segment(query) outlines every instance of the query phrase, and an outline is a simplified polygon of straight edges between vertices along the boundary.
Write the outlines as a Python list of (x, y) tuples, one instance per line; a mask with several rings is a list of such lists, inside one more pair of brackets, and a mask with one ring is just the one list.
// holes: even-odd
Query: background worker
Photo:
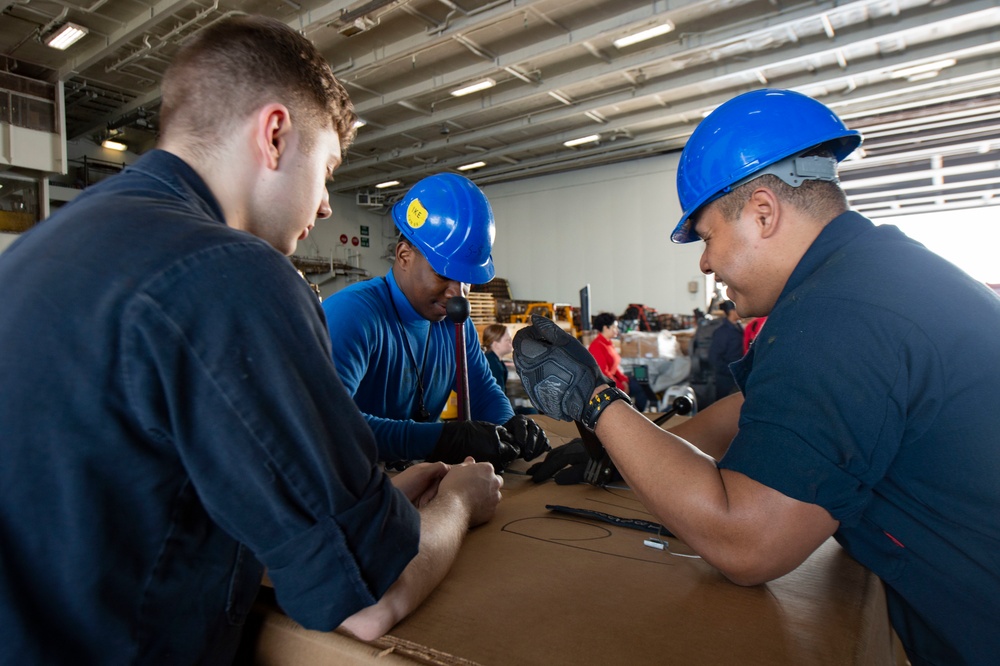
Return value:
[(713, 332), (711, 345), (709, 351), (710, 364), (715, 377), (716, 401), (738, 390), (729, 365), (743, 357), (743, 346), (744, 332), (739, 322), (740, 318), (733, 301), (727, 300), (720, 303), (720, 308), (724, 315), (724, 320), (718, 328)]
[(464, 176), (444, 172), (422, 179), (391, 209), (399, 234), (393, 267), (386, 276), (352, 285), (328, 297), (323, 304), (338, 374), (376, 434), (380, 457), (387, 462), (417, 460), (460, 462), (467, 456), (490, 462), (500, 471), (517, 457), (529, 460), (549, 449), (547, 438), (539, 426), (522, 415), (515, 416), (508, 398), (495, 381), (478, 342), (474, 324), (467, 319), (465, 329), (471, 421), (438, 421), (456, 380), (455, 328), (446, 317), (449, 298), (468, 295), (469, 285), (489, 282), (495, 274), (491, 252), (495, 229), (492, 211), (484, 193)]
[(484, 327), (482, 335), (482, 346), (485, 358), (492, 374), (501, 389), (505, 390), (508, 377), (508, 371), (502, 359), (506, 355), (510, 354), (513, 348), (512, 339), (508, 328), (502, 324), (494, 323)]
[[(508, 379), (508, 370), (503, 358), (511, 353), (513, 345), (509, 329), (504, 324), (494, 323), (486, 326), (482, 333), (482, 346), (486, 360), (492, 374), (505, 393)], [(512, 401), (512, 408), (516, 414), (537, 414), (537, 410), (529, 406), (514, 406)]]
[(610, 379), (614, 380), (616, 386), (630, 396), (638, 411), (644, 411), (648, 399), (638, 386), (633, 386), (629, 378), (621, 369), (621, 356), (611, 341), (619, 335), (619, 324), (617, 319), (612, 313), (602, 312), (595, 316), (592, 321), (593, 329), (599, 333), (591, 342), (589, 350), (604, 375)]
[(229, 664), (266, 566), (280, 605), (294, 620), (311, 629), (331, 630), (341, 625), (364, 639), (378, 637), (414, 608), (446, 574), (469, 527), (490, 518), (499, 499), (500, 481), (486, 464), (425, 465), (390, 479), (378, 468), (372, 433), (335, 374), (319, 302), (285, 256), (330, 209), (325, 183), (352, 138), (355, 116), (345, 91), (312, 43), (280, 21), (248, 17), (220, 21), (198, 33), (177, 55), (163, 79), (160, 146), (121, 173), (93, 186), (21, 237), (0, 256), (0, 290), (0, 578), (0, 663)]
[(974, 397), (1000, 394), (1000, 299), (986, 287), (889, 225), (877, 226), (848, 208), (835, 168), (862, 140), (823, 104), (791, 91), (759, 90), (736, 97), (716, 109), (696, 129), (681, 155), (677, 180), (683, 215), (672, 236), (674, 242), (706, 241), (700, 267), (724, 281), (741, 314), (767, 317), (767, 333), (733, 369), (742, 394), (727, 397), (667, 433), (652, 425), (607, 385), (593, 358), (569, 336), (540, 318), (515, 336), (514, 360), (530, 397), (544, 414), (581, 420), (595, 430), (628, 483), (658, 519), (734, 582), (751, 586), (792, 571), (831, 535), (884, 581), (891, 620), (913, 664), (988, 664), (1000, 653), (996, 622), (1000, 614), (1000, 483), (1000, 414)]

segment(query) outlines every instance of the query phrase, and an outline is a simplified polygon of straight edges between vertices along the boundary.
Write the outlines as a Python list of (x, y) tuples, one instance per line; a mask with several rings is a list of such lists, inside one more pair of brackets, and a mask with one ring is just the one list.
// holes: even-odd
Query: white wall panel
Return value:
[[(620, 315), (629, 303), (642, 303), (664, 313), (689, 314), (697, 307), (706, 308), (706, 280), (697, 266), (703, 244), (674, 245), (668, 237), (681, 213), (675, 187), (677, 156), (673, 154), (630, 162), (484, 187), (497, 219), (497, 238), (493, 249), (498, 276), (508, 279), (514, 298), (579, 304), (578, 290), (585, 284), (592, 284), (592, 312), (609, 311)], [(698, 282), (698, 294), (688, 293), (688, 282)]]

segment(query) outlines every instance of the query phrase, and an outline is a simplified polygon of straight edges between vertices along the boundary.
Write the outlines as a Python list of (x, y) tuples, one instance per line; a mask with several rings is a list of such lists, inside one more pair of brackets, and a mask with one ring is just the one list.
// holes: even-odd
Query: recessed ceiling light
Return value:
[(496, 85), (496, 81), (491, 78), (487, 78), (478, 82), (462, 88), (454, 90), (449, 94), (458, 97), (494, 87)]
[(65, 50), (84, 36), (90, 31), (87, 28), (73, 23), (66, 23), (55, 32), (45, 39), (45, 44), (50, 47), (60, 50)]
[(666, 22), (613, 41), (613, 45), (619, 49), (671, 32), (674, 28), (673, 22), (668, 21)]
[(484, 161), (476, 161), (478, 162), (471, 163), (457, 167), (458, 171), (465, 171), (480, 168), (487, 165)]
[(401, 184), (401, 182), (397, 180), (389, 180), (391, 181), (386, 181), (375, 185), (375, 188), (380, 189), (396, 186)]
[(571, 140), (565, 141), (563, 145), (567, 147), (572, 147), (583, 144), (599, 141), (601, 135), (597, 134), (594, 134)]

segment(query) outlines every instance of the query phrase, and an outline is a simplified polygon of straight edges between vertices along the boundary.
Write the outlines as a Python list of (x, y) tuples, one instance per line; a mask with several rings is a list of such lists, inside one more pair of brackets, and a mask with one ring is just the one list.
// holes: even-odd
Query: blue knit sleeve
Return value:
[(334, 363), (340, 377), (374, 433), (380, 460), (417, 460), (425, 458), (433, 450), (443, 427), (441, 423), (422, 423), (412, 420), (414, 396), (412, 390), (406, 387), (410, 369), (400, 363), (409, 361), (400, 348), (399, 331), (389, 326), (392, 321), (385, 309), (386, 304), (376, 283), (362, 283), (343, 290), (327, 298), (323, 303)]

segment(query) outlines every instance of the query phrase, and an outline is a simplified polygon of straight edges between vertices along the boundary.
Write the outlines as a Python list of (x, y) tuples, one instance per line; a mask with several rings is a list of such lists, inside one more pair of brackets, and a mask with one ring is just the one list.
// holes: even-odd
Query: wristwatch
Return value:
[(591, 398), (584, 410), (581, 420), (582, 424), (589, 430), (594, 431), (599, 417), (610, 404), (618, 400), (626, 400), (631, 406), (632, 402), (628, 394), (615, 386), (610, 386)]

